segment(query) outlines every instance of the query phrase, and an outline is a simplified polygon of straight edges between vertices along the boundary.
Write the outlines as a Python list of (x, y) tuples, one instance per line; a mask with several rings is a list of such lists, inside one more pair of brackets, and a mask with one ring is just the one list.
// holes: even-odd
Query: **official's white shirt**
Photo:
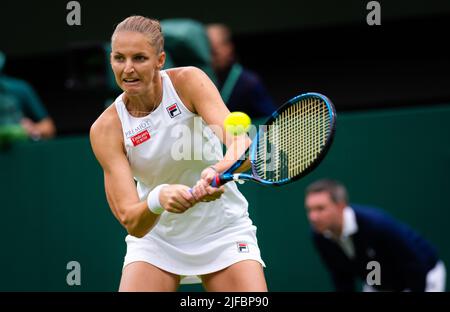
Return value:
[(324, 234), (327, 238), (335, 240), (339, 245), (347, 256), (352, 259), (355, 257), (355, 250), (351, 235), (357, 233), (358, 227), (354, 211), (350, 206), (346, 206), (343, 211), (342, 232), (340, 237), (336, 238), (330, 231), (325, 231)]

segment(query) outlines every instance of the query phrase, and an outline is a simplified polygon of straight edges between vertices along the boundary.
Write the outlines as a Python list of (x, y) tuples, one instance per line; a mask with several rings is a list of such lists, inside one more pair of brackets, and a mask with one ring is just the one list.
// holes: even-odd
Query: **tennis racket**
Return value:
[[(279, 186), (284, 185), (305, 176), (318, 166), (328, 151), (332, 143), (335, 131), (336, 115), (335, 109), (331, 101), (325, 96), (318, 93), (305, 93), (292, 98), (271, 115), (264, 125), (259, 130), (245, 154), (226, 171), (216, 176), (211, 183), (212, 186), (217, 187), (231, 181), (253, 181), (264, 185)], [(235, 173), (247, 159), (251, 162), (251, 173)]]

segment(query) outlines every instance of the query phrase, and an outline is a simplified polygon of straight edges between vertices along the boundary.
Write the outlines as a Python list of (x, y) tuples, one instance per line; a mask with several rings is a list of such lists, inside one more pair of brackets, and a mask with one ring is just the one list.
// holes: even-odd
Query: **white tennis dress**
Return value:
[[(225, 185), (225, 191), (221, 198), (211, 202), (199, 203), (182, 214), (163, 212), (158, 222), (150, 232), (141, 239), (130, 235), (126, 236), (127, 250), (123, 266), (136, 261), (142, 261), (150, 263), (166, 271), (180, 275), (182, 284), (195, 283), (200, 282), (199, 275), (215, 272), (242, 260), (251, 259), (258, 261), (265, 267), (261, 258), (256, 236), (256, 229), (248, 215), (248, 203), (233, 181)], [(137, 186), (137, 191), (141, 200), (145, 200), (151, 190), (159, 184), (183, 184), (191, 187), (198, 181), (202, 170), (223, 158), (221, 142), (199, 116), (189, 111), (179, 98), (169, 77), (165, 71), (161, 71), (163, 90), (162, 102), (152, 113), (144, 117), (134, 117), (129, 114), (122, 99), (123, 94), (116, 99), (115, 104), (122, 126), (126, 151)]]

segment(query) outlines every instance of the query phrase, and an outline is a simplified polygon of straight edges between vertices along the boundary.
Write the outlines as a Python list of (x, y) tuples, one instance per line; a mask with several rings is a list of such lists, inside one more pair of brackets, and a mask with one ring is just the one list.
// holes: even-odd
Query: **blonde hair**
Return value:
[(112, 41), (117, 32), (125, 31), (138, 32), (146, 36), (149, 40), (150, 45), (153, 46), (158, 54), (164, 50), (164, 39), (160, 23), (158, 20), (142, 16), (129, 16), (117, 25), (112, 35), (111, 40)]

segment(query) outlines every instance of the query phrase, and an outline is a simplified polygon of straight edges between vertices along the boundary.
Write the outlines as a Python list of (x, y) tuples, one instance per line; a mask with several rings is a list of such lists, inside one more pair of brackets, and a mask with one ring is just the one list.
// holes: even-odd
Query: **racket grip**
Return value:
[(221, 175), (219, 174), (217, 174), (213, 179), (210, 184), (213, 187), (218, 187), (222, 185), (223, 183), (221, 179)]

